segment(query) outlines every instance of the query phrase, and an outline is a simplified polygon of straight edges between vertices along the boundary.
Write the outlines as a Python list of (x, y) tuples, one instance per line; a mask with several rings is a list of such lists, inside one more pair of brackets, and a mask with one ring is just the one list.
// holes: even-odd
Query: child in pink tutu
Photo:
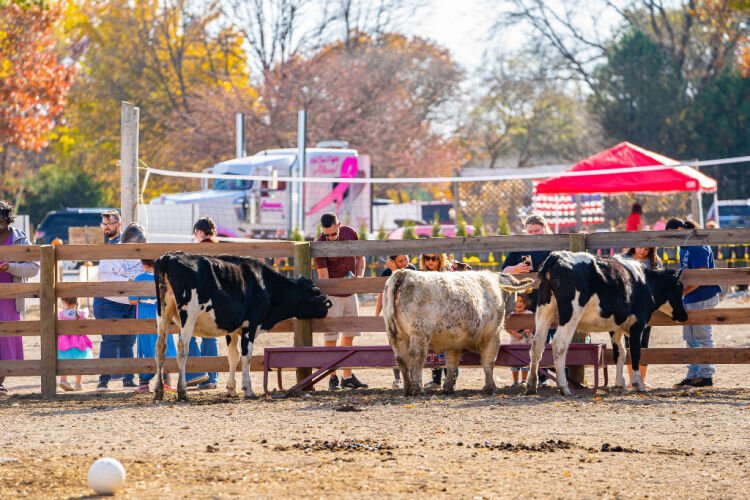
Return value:
[[(85, 335), (60, 335), (58, 338), (58, 359), (89, 359), (93, 358), (93, 346), (91, 340)], [(58, 320), (68, 320), (87, 319), (88, 315), (87, 311), (78, 308), (78, 302), (77, 298), (61, 298), (63, 309), (59, 311)], [(69, 383), (66, 375), (62, 375), (59, 383), (59, 387), (66, 391), (78, 391), (82, 390), (82, 376), (77, 374), (74, 386)]]

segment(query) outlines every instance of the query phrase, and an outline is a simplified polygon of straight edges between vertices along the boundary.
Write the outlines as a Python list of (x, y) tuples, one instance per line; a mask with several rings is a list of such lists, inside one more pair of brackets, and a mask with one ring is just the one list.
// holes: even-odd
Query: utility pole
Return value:
[(139, 108), (131, 103), (123, 101), (121, 105), (121, 152), (120, 165), (121, 187), (121, 218), (123, 227), (132, 222), (138, 222), (138, 208), (139, 178), (138, 174), (139, 140), (138, 134), (139, 122)]

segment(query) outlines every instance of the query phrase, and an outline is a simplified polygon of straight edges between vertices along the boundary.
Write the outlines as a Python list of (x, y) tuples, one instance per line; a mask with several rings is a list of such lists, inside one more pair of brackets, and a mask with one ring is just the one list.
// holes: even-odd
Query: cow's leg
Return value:
[(455, 385), (460, 357), (461, 351), (452, 350), (445, 352), (446, 368), (447, 372), (443, 387), (443, 392), (446, 394), (453, 394), (455, 391)]
[(164, 311), (160, 314), (157, 310), (157, 331), (158, 337), (156, 345), (156, 351), (155, 355), (157, 380), (155, 384), (154, 395), (154, 401), (159, 401), (163, 400), (164, 391), (163, 382), (161, 375), (162, 371), (167, 371), (164, 367), (165, 361), (166, 341), (168, 333), (168, 327), (175, 311), (174, 306), (171, 302), (167, 302), (164, 306)]
[(402, 375), (404, 386), (405, 395), (410, 397), (412, 389), (413, 381), (411, 377), (409, 351), (409, 344), (408, 339), (404, 339), (400, 337), (394, 337), (391, 341), (396, 361)]
[(158, 336), (155, 348), (156, 372), (156, 379), (154, 391), (154, 401), (159, 401), (163, 400), (164, 389), (163, 374), (165, 359), (167, 333), (158, 326)]
[(619, 354), (616, 363), (616, 370), (615, 387), (621, 390), (625, 390), (626, 386), (624, 375), (624, 365), (627, 351), (625, 350), (624, 343), (624, 331), (620, 330), (617, 330), (612, 337), (613, 351), (616, 344)]
[(494, 367), (498, 352), (499, 340), (499, 335), (492, 333), (490, 338), (480, 350), (481, 362), (485, 376), (485, 383), (482, 389), (483, 392), (487, 394), (493, 394), (496, 388), (496, 385), (494, 379)]
[(178, 401), (187, 401), (186, 364), (188, 356), (189, 344), (192, 337), (192, 329), (182, 328), (178, 340), (178, 359), (179, 375), (177, 389)]
[(551, 343), (554, 362), (557, 373), (557, 385), (562, 395), (567, 396), (572, 395), (568, 385), (565, 369), (566, 357), (569, 345), (576, 331), (576, 329), (581, 312), (576, 304), (572, 320), (557, 329)]
[(538, 373), (539, 364), (544, 351), (546, 341), (550, 327), (553, 323), (557, 315), (557, 305), (553, 296), (551, 303), (538, 306), (535, 316), (535, 332), (530, 351), (530, 370), (527, 382), (526, 395), (537, 394)]
[(236, 332), (231, 334), (226, 336), (227, 342), (227, 346), (229, 370), (226, 388), (227, 388), (227, 393), (229, 397), (237, 397), (236, 386), (236, 370), (240, 358), (239, 351), (239, 336)]
[(255, 396), (251, 386), (250, 369), (251, 360), (254, 340), (257, 327), (256, 325), (251, 325), (250, 327), (242, 329), (241, 343), (242, 375), (242, 390), (244, 391), (246, 399), (254, 398)]
[(640, 371), (641, 343), (641, 339), (644, 327), (642, 324), (636, 324), (631, 327), (629, 336), (630, 342), (630, 354), (633, 374), (631, 380), (632, 384), (638, 392), (645, 392), (646, 389), (641, 377)]
[(411, 381), (411, 390), (405, 393), (408, 396), (415, 396), (423, 393), (422, 380), (422, 372), (428, 349), (429, 341), (424, 333), (416, 332), (411, 335), (409, 339), (409, 345), (408, 354), (409, 360), (408, 365), (409, 373), (409, 377)]

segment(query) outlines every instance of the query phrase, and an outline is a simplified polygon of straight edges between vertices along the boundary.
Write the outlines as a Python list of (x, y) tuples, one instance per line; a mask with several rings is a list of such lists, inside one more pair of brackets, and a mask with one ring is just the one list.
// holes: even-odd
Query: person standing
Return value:
[[(627, 256), (641, 263), (646, 267), (655, 270), (659, 270), (664, 268), (662, 261), (656, 254), (656, 249), (653, 247), (635, 247), (629, 249), (626, 253)], [(650, 341), (651, 326), (646, 326), (642, 333), (640, 347), (648, 349)], [(639, 370), (642, 381), (646, 387), (650, 387), (646, 382), (646, 377), (648, 365), (640, 363)], [(624, 337), (626, 350), (630, 349), (630, 339), (628, 335)], [(627, 363), (629, 378), (632, 384), (632, 365)]]
[[(397, 269), (404, 269), (417, 270), (409, 261), (408, 255), (393, 255), (388, 257), (385, 268), (381, 273), (379, 277), (390, 277)], [(393, 371), (394, 379), (391, 386), (395, 389), (401, 388), (401, 376), (399, 368), (394, 368)], [(379, 293), (375, 310), (375, 316), (379, 317), (382, 311), (383, 294)]]
[[(506, 273), (515, 274), (524, 274), (538, 271), (551, 252), (549, 251), (527, 251), (523, 252), (509, 252), (503, 263), (501, 270)], [(544, 216), (540, 214), (530, 214), (524, 219), (523, 224), (527, 235), (539, 235), (552, 234), (552, 231)], [(528, 309), (535, 313), (538, 302), (538, 289), (534, 289), (528, 294), (529, 302)], [(540, 388), (546, 383), (547, 377), (540, 371), (538, 379)], [(556, 329), (550, 329), (547, 333), (546, 343), (550, 343)], [(549, 371), (554, 371), (554, 369), (549, 369)]]
[[(364, 256), (349, 256), (345, 257), (330, 257), (314, 258), (319, 278), (323, 279), (348, 278), (346, 277), (360, 278), (364, 277), (365, 263)], [(332, 212), (327, 212), (321, 216), (322, 233), (316, 241), (353, 241), (358, 240), (358, 235), (353, 228), (341, 224), (336, 214)], [(359, 317), (358, 299), (356, 294), (340, 296), (328, 296), (333, 304), (329, 310), (328, 317)], [(336, 371), (332, 374), (329, 380), (329, 390), (336, 390), (340, 388), (367, 388), (368, 385), (360, 381), (351, 370), (345, 368), (340, 386)], [(324, 346), (336, 346), (339, 336), (341, 340), (341, 346), (352, 346), (354, 336), (360, 336), (361, 332), (327, 332), (324, 336)]]
[(626, 231), (640, 231), (644, 230), (645, 226), (642, 219), (642, 206), (638, 203), (634, 203), (631, 208), (631, 212), (627, 219), (626, 224)]
[[(14, 209), (13, 205), (4, 201), (0, 201), (0, 246), (23, 245), (30, 245), (28, 237), (24, 232), (12, 225), (15, 220)], [(12, 262), (0, 258), (0, 283), (9, 283), (25, 281), (39, 273), (39, 265), (35, 262)], [(24, 360), (22, 337), (17, 336), (0, 337), (0, 360)], [(15, 299), (0, 299), (0, 321), (19, 321), (25, 305), (25, 298)], [(4, 383), (6, 377), (0, 376), (0, 393), (8, 393)]]
[[(121, 281), (131, 281), (142, 272), (142, 266), (140, 260), (134, 259), (112, 259), (101, 261), (99, 266), (98, 281), (102, 282)], [(130, 304), (127, 296), (115, 296), (113, 297), (95, 297), (93, 305), (95, 319), (135, 319), (135, 307)], [(100, 359), (113, 358), (135, 358), (135, 350), (136, 335), (119, 334), (121, 335), (103, 335), (100, 347)], [(146, 243), (145, 230), (136, 223), (129, 224), (124, 233), (116, 238), (108, 235), (108, 229), (116, 227), (119, 229), (120, 219), (118, 213), (105, 212), (102, 216), (102, 227), (111, 244), (117, 238), (121, 244), (132, 243)], [(97, 392), (105, 392), (109, 390), (108, 385), (113, 376), (103, 373), (99, 378), (99, 382), (96, 388)], [(134, 388), (138, 386), (134, 383), (134, 374), (125, 374), (122, 379), (124, 388)], [(105, 213), (110, 215), (105, 218)]]
[[(690, 285), (684, 287), (683, 296), (683, 302), (686, 310), (712, 309), (718, 305), (721, 288), (716, 285), (706, 285), (700, 286)], [(711, 269), (715, 268), (712, 250), (708, 245), (680, 246), (680, 267), (690, 269)], [(687, 368), (687, 373), (684, 379), (675, 385), (675, 387), (701, 387), (712, 386), (716, 367), (712, 364), (689, 364)], [(690, 348), (714, 348), (714, 343), (711, 324), (707, 325), (683, 325), (683, 338)], [(699, 228), (698, 224), (692, 221), (673, 218), (666, 222), (666, 230), (689, 230)]]
[[(420, 270), (427, 272), (449, 272), (451, 270), (447, 263), (447, 258), (445, 254), (441, 253), (432, 254), (429, 253), (420, 255)], [(444, 368), (433, 368), (431, 371), (431, 381), (425, 384), (425, 388), (432, 389), (440, 388), (442, 384), (442, 375), (448, 371)], [(438, 358), (443, 364), (445, 361), (445, 353), (438, 353)], [(459, 375), (457, 371), (456, 377)]]
[[(148, 296), (129, 296), (129, 302), (136, 307), (136, 319), (157, 319), (156, 296)], [(137, 358), (154, 358), (156, 354), (156, 345), (159, 335), (153, 334), (137, 334)], [(143, 271), (135, 277), (134, 282), (154, 282), (154, 260), (148, 259), (141, 259)], [(150, 394), (150, 380), (155, 377), (155, 373), (139, 373), (139, 386), (133, 392), (140, 394)], [(176, 358), (177, 354), (175, 344), (171, 334), (166, 334), (166, 357)], [(158, 374), (163, 377), (165, 393), (176, 393), (175, 389), (171, 386), (168, 374)]]
[[(196, 221), (193, 228), (193, 233), (197, 242), (202, 243), (215, 243), (219, 241), (216, 239), (217, 227), (214, 221), (209, 216), (204, 216)], [(188, 357), (214, 356), (218, 356), (218, 338), (201, 338), (199, 347), (198, 342), (198, 337), (192, 336), (189, 344)], [(191, 373), (186, 375), (187, 386), (197, 386), (200, 390), (217, 389), (218, 376), (218, 372), (202, 373)]]

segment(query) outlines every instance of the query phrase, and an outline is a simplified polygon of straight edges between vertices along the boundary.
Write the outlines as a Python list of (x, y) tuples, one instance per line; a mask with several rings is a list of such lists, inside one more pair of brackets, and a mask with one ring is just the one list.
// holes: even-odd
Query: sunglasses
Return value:
[(338, 230), (337, 232), (331, 233), (322, 233), (324, 234), (326, 238), (333, 238), (337, 237), (339, 233), (338, 234)]
[(439, 261), (439, 257), (434, 255), (423, 255), (422, 258), (425, 261)]

